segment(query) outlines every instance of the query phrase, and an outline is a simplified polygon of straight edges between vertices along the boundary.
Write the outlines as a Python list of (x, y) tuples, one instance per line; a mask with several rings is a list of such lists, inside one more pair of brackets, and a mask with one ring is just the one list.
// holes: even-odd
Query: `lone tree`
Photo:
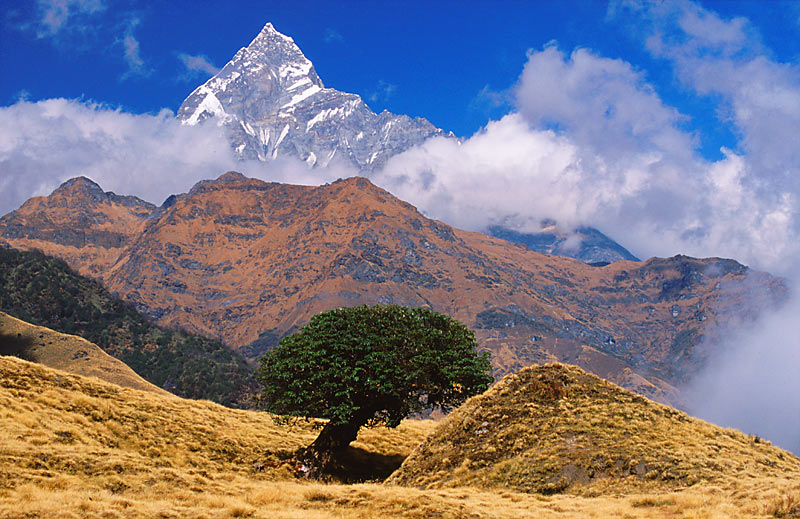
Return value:
[(260, 378), (264, 385), (262, 401), (268, 411), (282, 415), (325, 418), (329, 420), (313, 443), (298, 453), (298, 458), (310, 468), (312, 476), (324, 472), (335, 456), (355, 440), (360, 427), (382, 425), (395, 428), (408, 414), (437, 407), (448, 410), (462, 403), (469, 397), (484, 391), (492, 381), (489, 371), (488, 353), (477, 354), (474, 334), (461, 323), (447, 316), (422, 308), (365, 305), (328, 311), (313, 316), (310, 322), (296, 333), (281, 340), (280, 346), (261, 358)]

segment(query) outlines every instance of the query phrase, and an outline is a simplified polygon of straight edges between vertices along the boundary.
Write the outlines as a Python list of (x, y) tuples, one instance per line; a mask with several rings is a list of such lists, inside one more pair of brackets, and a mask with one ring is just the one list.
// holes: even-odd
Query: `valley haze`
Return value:
[[(18, 71), (2, 79), (0, 118), (0, 214), (12, 212), (33, 196), (46, 196), (67, 180), (81, 175), (120, 195), (135, 195), (156, 205), (230, 169), (264, 181), (316, 186), (359, 175), (419, 209), (423, 215), (472, 232), (498, 226), (524, 233), (540, 231), (543, 221), (555, 221), (565, 233), (590, 225), (641, 258), (688, 256), (729, 258), (789, 280), (790, 300), (779, 310), (730, 333), (725, 352), (692, 382), (690, 408), (698, 416), (768, 438), (799, 453), (800, 327), (796, 284), (800, 277), (800, 149), (795, 145), (800, 123), (799, 16), (794, 3), (656, 2), (615, 1), (576, 8), (573, 20), (540, 4), (521, 14), (510, 2), (492, 18), (475, 6), (456, 16), (452, 4), (431, 8), (431, 22), (404, 17), (397, 6), (363, 8), (362, 21), (374, 28), (358, 31), (353, 6), (336, 15), (319, 3), (317, 15), (279, 5), (273, 9), (250, 5), (247, 13), (222, 8), (217, 20), (197, 12), (170, 37), (157, 36), (176, 14), (134, 2), (126, 11), (103, 1), (41, 2), (9, 10), (3, 26), (2, 69)], [(287, 52), (304, 66), (287, 69), (298, 77), (284, 89), (305, 92), (306, 97), (275, 98), (277, 118), (259, 132), (247, 121), (232, 148), (225, 113), (202, 123), (180, 107), (184, 97), (210, 77), (230, 73), (227, 61), (269, 26), (285, 40)], [(326, 114), (339, 114), (331, 129), (349, 125), (348, 105), (386, 153), (368, 163), (354, 144), (353, 160), (342, 151), (332, 154), (334, 135), (320, 130), (318, 143), (307, 141), (321, 110), (300, 114), (303, 104), (325, 93)], [(416, 31), (440, 31), (418, 47), (406, 47)], [(402, 121), (406, 138), (390, 140), (391, 121)], [(243, 154), (257, 134), (268, 153)], [(51, 87), (80, 67), (82, 73), (59, 92)], [(465, 65), (449, 41), (477, 55)], [(375, 30), (392, 13), (385, 39)], [(34, 73), (23, 61), (35, 62), (46, 72)], [(760, 289), (754, 286), (751, 301), (761, 302)], [(445, 79), (434, 70), (450, 71)]]

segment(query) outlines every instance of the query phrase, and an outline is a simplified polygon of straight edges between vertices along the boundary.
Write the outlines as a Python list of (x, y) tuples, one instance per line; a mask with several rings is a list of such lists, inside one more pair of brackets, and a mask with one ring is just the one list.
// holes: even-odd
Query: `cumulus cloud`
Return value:
[(216, 75), (221, 69), (212, 64), (207, 56), (203, 55), (192, 55), (185, 53), (179, 53), (178, 58), (187, 70), (189, 76), (195, 76), (199, 74)]
[(795, 237), (796, 196), (781, 185), (765, 186), (755, 179), (749, 158), (726, 149), (721, 161), (709, 162), (697, 156), (695, 136), (680, 128), (684, 116), (662, 102), (652, 86), (628, 63), (601, 57), (581, 48), (568, 55), (551, 44), (539, 51), (532, 52), (516, 86), (516, 112), (494, 122), (463, 143), (435, 139), (391, 159), (384, 170), (373, 177), (377, 182), (418, 206), (429, 215), (477, 231), (499, 223), (524, 231), (538, 230), (541, 219), (555, 219), (565, 228), (588, 224), (599, 228), (640, 256), (669, 256), (679, 252), (699, 256), (729, 256), (756, 266), (780, 271), (785, 258), (799, 253)]
[(627, 62), (598, 56), (585, 49), (578, 49), (567, 56), (552, 43), (540, 51), (530, 53), (516, 89), (517, 108), (531, 125), (538, 128), (552, 126), (566, 133), (580, 145), (606, 155), (621, 156), (642, 151), (668, 153), (677, 161), (689, 159), (695, 144), (691, 136), (677, 128), (682, 116), (673, 108), (666, 106), (640, 73)]
[(321, 171), (312, 171), (301, 161), (286, 160), (276, 163), (244, 163), (236, 160), (221, 128), (213, 124), (193, 126), (182, 125), (168, 109), (156, 115), (136, 115), (97, 105), (62, 99), (52, 99), (34, 103), (21, 101), (11, 106), (0, 108), (0, 192), (0, 215), (16, 208), (31, 196), (46, 195), (67, 179), (83, 175), (97, 182), (103, 189), (122, 194), (132, 194), (159, 205), (170, 194), (185, 192), (197, 181), (217, 177), (227, 170), (236, 170), (252, 177), (273, 181), (313, 184), (353, 175), (352, 171), (339, 167)]

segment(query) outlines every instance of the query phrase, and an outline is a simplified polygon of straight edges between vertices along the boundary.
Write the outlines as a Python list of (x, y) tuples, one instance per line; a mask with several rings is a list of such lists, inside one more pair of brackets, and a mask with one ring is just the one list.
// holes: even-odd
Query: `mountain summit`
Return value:
[(231, 145), (241, 158), (265, 161), (285, 156), (299, 158), (314, 166), (325, 166), (336, 158), (346, 160), (361, 170), (372, 170), (381, 167), (389, 157), (421, 143), (429, 137), (446, 134), (425, 119), (393, 114), (386, 111), (376, 115), (359, 96), (325, 87), (311, 63), (291, 38), (277, 31), (270, 22), (247, 47), (240, 49), (218, 74), (196, 89), (182, 104), (176, 115), (186, 124), (193, 125), (212, 119), (227, 128)]

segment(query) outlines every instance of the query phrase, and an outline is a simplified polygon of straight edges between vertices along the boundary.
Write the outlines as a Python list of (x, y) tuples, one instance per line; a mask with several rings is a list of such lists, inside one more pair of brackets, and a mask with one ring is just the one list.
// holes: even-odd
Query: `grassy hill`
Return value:
[(121, 360), (149, 382), (184, 397), (209, 399), (226, 405), (245, 406), (250, 404), (249, 397), (254, 388), (252, 370), (241, 357), (219, 342), (203, 337), (157, 327), (127, 304), (114, 297), (97, 282), (76, 274), (62, 261), (39, 253), (0, 248), (0, 310), (32, 324), (46, 327), (62, 333), (80, 336), (97, 345), (114, 357)]
[[(317, 432), (307, 423), (280, 425), (266, 413), (228, 408), (206, 401), (193, 401), (125, 388), (9, 357), (0, 357), (0, 484), (0, 518), (226, 518), (313, 519), (394, 517), (413, 518), (615, 518), (756, 518), (796, 517), (800, 509), (800, 482), (793, 468), (776, 467), (773, 477), (762, 471), (708, 485), (701, 482), (683, 491), (664, 490), (629, 495), (605, 494), (594, 497), (532, 494), (501, 488), (459, 487), (436, 489), (421, 489), (374, 482), (355, 484), (307, 482), (297, 479), (295, 468), (287, 462), (290, 453), (311, 441)], [(435, 422), (406, 421), (396, 430), (378, 429), (362, 430), (351, 454), (377, 462), (405, 456), (435, 428)], [(764, 457), (778, 450), (765, 447)]]
[(106, 353), (96, 345), (80, 337), (56, 332), (48, 328), (32, 325), (0, 311), (0, 355), (12, 355), (33, 362), (43, 364), (49, 367), (88, 377), (93, 377), (122, 386), (167, 395), (166, 391), (148, 382), (135, 373), (131, 368)]
[(471, 399), (445, 419), (436, 432), (407, 459), (390, 481), (400, 484), (429, 488), (468, 486), (545, 494), (562, 493), (590, 496), (618, 493), (662, 492), (683, 489), (698, 485), (723, 485), (756, 479), (793, 478), (800, 483), (800, 459), (768, 442), (731, 429), (723, 429), (632, 393), (573, 366), (552, 364), (547, 366), (531, 367), (506, 377), (487, 392)]

